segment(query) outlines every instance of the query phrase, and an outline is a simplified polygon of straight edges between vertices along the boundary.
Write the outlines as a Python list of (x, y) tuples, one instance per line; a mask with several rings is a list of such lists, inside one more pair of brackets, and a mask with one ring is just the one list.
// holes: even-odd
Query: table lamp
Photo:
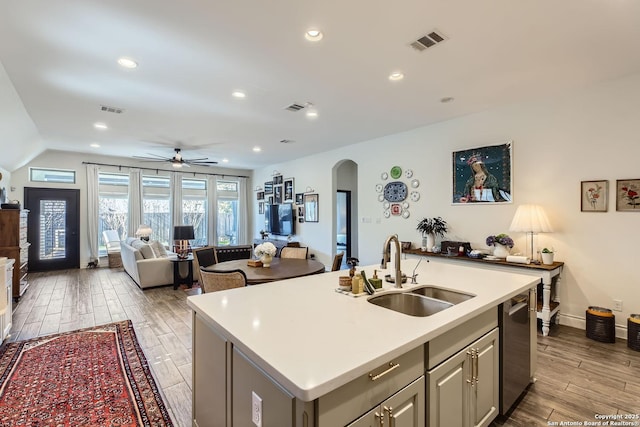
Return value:
[(138, 238), (143, 241), (148, 242), (151, 234), (152, 234), (152, 230), (150, 226), (145, 224), (140, 224), (135, 234)]
[(542, 207), (538, 205), (525, 204), (519, 206), (517, 209), (511, 224), (509, 230), (515, 232), (524, 232), (531, 235), (531, 259), (533, 263), (538, 263), (537, 259), (534, 260), (533, 241), (533, 237), (535, 233), (548, 232), (552, 232), (553, 230), (547, 217)]
[(193, 225), (181, 225), (179, 226), (174, 226), (174, 249), (179, 259), (187, 259), (189, 252), (189, 241), (195, 238)]

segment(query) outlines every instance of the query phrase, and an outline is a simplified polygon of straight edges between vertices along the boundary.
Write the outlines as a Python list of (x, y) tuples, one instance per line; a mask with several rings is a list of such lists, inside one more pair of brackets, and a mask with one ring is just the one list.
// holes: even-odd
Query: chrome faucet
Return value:
[(400, 267), (401, 253), (400, 248), (400, 244), (397, 235), (391, 235), (387, 237), (383, 246), (383, 256), (380, 268), (385, 269), (387, 268), (387, 264), (390, 260), (391, 254), (391, 242), (393, 241), (395, 244), (396, 253), (395, 254), (395, 281), (394, 286), (397, 288), (402, 288), (402, 273)]

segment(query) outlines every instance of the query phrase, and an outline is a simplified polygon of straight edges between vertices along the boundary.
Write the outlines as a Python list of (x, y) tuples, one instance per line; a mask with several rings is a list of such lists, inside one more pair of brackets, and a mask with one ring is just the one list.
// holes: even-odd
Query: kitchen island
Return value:
[[(461, 391), (462, 411), (455, 406), (446, 409), (473, 425), (487, 425), (497, 414), (497, 308), (500, 303), (536, 285), (537, 279), (525, 275), (480, 269), (465, 265), (422, 263), (417, 270), (419, 283), (398, 290), (387, 284), (375, 295), (429, 285), (474, 294), (473, 298), (426, 317), (414, 317), (368, 303), (369, 296), (355, 297), (336, 292), (338, 277), (347, 271), (341, 271), (190, 297), (187, 302), (193, 310), (193, 408), (194, 426), (298, 426), (379, 425), (386, 419), (393, 419), (398, 427), (408, 425), (436, 425), (443, 420), (434, 401), (438, 393), (450, 394), (455, 387), (439, 387), (445, 382), (429, 382), (449, 360), (455, 363), (460, 352), (460, 368), (454, 368), (448, 376), (454, 379), (471, 372), (469, 379), (457, 382), (470, 384), (474, 391)], [(416, 265), (416, 260), (403, 260), (402, 271), (411, 272)], [(477, 381), (480, 368), (489, 373), (488, 380)], [(362, 267), (370, 278), (378, 266)], [(381, 277), (393, 271), (389, 269), (378, 272)], [(488, 387), (489, 393), (478, 392), (480, 387)], [(470, 401), (475, 405), (472, 411), (466, 406)], [(476, 391), (479, 397), (470, 398)]]

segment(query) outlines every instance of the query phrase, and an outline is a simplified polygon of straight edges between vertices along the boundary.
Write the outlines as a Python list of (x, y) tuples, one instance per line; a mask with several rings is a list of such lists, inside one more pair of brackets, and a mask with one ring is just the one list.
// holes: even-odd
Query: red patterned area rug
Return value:
[(154, 381), (143, 353), (137, 341), (131, 320), (7, 344), (0, 348), (0, 423), (1, 427), (16, 426), (44, 427), (81, 426), (149, 426), (168, 427), (173, 425)]

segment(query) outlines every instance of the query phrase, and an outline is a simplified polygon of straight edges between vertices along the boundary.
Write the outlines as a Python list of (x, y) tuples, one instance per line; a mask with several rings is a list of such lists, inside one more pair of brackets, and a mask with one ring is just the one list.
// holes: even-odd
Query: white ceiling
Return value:
[[(235, 0), (225, 1), (109, 0), (4, 1), (0, 7), (0, 60), (9, 79), (0, 79), (0, 150), (32, 143), (35, 150), (54, 149), (130, 157), (150, 153), (171, 156), (173, 146), (183, 147), (185, 158), (206, 156), (213, 160), (229, 159), (228, 168), (257, 168), (502, 105), (570, 91), (598, 82), (640, 72), (640, 3), (636, 0), (427, 0), (317, 0)], [(409, 43), (436, 28), (449, 39), (421, 53), (409, 47)], [(311, 102), (320, 114), (316, 120), (283, 109), (291, 103)], [(37, 137), (6, 113), (28, 115), (37, 129)], [(323, 30), (325, 39), (314, 44), (302, 37), (309, 26)], [(115, 60), (127, 55), (140, 63), (136, 70), (122, 69)], [(122, 115), (100, 112), (100, 104), (124, 108)], [(398, 69), (407, 77), (394, 83), (386, 77)], [(245, 90), (247, 98), (241, 101), (230, 96), (235, 89)], [(109, 124), (108, 131), (96, 131), (91, 124), (100, 121)], [(442, 97), (455, 97), (454, 102), (440, 103)], [(94, 141), (102, 145), (98, 150), (88, 146)], [(251, 152), (255, 145), (262, 147), (262, 153)], [(15, 92), (19, 99), (3, 96)], [(282, 138), (296, 141), (282, 145)], [(24, 109), (13, 104), (21, 99)]]

